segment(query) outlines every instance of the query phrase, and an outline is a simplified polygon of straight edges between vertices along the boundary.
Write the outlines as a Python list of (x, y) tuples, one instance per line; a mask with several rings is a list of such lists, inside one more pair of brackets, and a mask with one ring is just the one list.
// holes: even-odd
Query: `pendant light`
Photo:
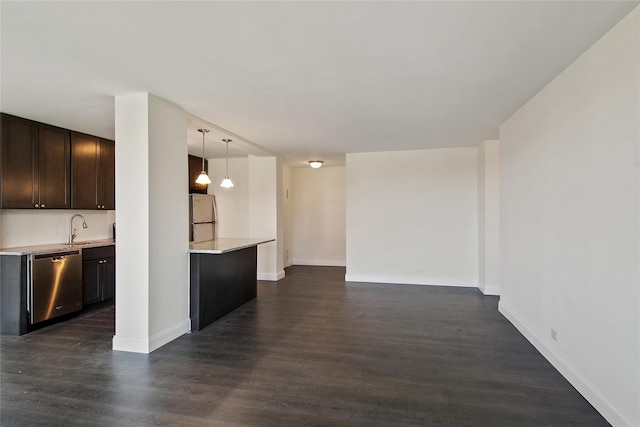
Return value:
[(234, 185), (230, 178), (229, 179), (228, 170), (228, 162), (229, 156), (228, 152), (229, 142), (233, 141), (230, 139), (223, 139), (222, 141), (226, 143), (226, 173), (225, 177), (220, 185), (221, 187), (226, 188), (230, 188), (234, 186)]
[(195, 182), (198, 184), (207, 185), (211, 183), (211, 181), (207, 174), (206, 170), (205, 169), (205, 134), (210, 131), (207, 129), (199, 129), (197, 130), (203, 134), (203, 138), (202, 161), (202, 170), (200, 174), (197, 178)]

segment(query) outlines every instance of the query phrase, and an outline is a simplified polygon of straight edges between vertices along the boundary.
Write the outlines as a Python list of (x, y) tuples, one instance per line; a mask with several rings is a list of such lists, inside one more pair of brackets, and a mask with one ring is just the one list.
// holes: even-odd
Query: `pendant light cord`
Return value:
[(224, 178), (229, 178), (228, 173), (228, 169), (229, 151), (229, 142), (233, 141), (230, 139), (223, 139), (223, 143), (224, 141), (226, 144), (226, 177)]
[(203, 137), (203, 141), (202, 146), (203, 146), (202, 151), (202, 170), (204, 173), (205, 169), (205, 136), (208, 131), (210, 130), (202, 128), (204, 129), (198, 129), (198, 131), (202, 133)]
[(204, 131), (202, 132), (203, 136), (203, 141), (202, 158), (202, 169), (200, 170), (204, 171), (205, 169), (205, 158), (204, 160), (205, 152), (205, 133)]

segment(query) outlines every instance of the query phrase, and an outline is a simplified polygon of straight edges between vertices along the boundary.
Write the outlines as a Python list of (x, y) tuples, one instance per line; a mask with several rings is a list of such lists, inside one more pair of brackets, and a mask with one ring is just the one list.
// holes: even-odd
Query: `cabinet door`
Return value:
[[(198, 184), (195, 182), (202, 170), (202, 158), (190, 155), (188, 157), (189, 181), (189, 193), (207, 194), (208, 186), (207, 184)], [(208, 162), (209, 161), (205, 160), (205, 170), (208, 170)]]
[(39, 198), (40, 208), (70, 208), (70, 132), (67, 130), (43, 124), (39, 124), (38, 140)]
[(98, 209), (98, 175), (99, 161), (98, 159), (100, 142), (98, 137), (96, 137), (76, 132), (72, 132), (71, 137), (72, 168), (71, 169), (72, 180), (71, 191), (71, 207), (75, 209)]
[(102, 301), (114, 298), (115, 294), (115, 258), (106, 258), (104, 263), (102, 265), (104, 272), (104, 281), (102, 289)]
[(32, 208), (39, 207), (37, 195), (38, 191), (38, 169), (37, 165), (38, 141), (38, 124), (32, 121), (8, 115), (2, 114), (2, 141), (0, 154), (2, 159), (1, 202), (1, 208)]
[(115, 210), (115, 143), (116, 142), (104, 139), (100, 139), (100, 150), (99, 189), (100, 196), (98, 201), (102, 209)]
[(102, 301), (101, 300), (101, 276), (102, 270), (100, 260), (89, 261), (83, 262), (82, 268), (83, 288), (83, 305), (85, 306)]

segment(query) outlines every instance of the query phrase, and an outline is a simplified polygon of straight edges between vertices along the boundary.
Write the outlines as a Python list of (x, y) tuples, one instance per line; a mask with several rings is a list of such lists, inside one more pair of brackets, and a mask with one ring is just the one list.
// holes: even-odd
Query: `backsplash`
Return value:
[(76, 241), (83, 241), (93, 239), (113, 238), (112, 225), (115, 221), (115, 211), (77, 210), (51, 210), (1, 209), (0, 214), (0, 247), (5, 248), (21, 246), (44, 244), (61, 243), (68, 241), (69, 229), (69, 220), (73, 214), (78, 213), (83, 215), (88, 226), (87, 230), (82, 228), (82, 220), (74, 219), (74, 226), (76, 230)]

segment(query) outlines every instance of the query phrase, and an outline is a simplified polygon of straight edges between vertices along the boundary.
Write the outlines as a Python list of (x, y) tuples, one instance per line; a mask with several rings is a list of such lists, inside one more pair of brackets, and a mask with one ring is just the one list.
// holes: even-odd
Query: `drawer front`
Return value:
[(98, 247), (90, 248), (84, 248), (82, 251), (82, 257), (83, 261), (96, 260), (107, 258), (111, 258), (115, 257), (115, 245), (111, 245), (107, 246)]

